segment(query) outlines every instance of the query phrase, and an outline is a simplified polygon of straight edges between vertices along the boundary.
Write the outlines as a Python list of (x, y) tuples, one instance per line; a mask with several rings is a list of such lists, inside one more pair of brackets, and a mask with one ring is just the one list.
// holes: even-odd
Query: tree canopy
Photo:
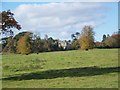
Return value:
[(17, 43), (17, 52), (23, 54), (29, 54), (31, 51), (31, 41), (30, 43), (31, 39), (30, 35), (32, 35), (30, 33), (26, 33), (24, 36), (20, 37), (20, 38)]
[(15, 28), (19, 30), (21, 29), (21, 25), (18, 24), (18, 23), (13, 16), (15, 15), (9, 10), (8, 11), (4, 11), (0, 12), (0, 29), (3, 34), (6, 32), (11, 34), (9, 35), (13, 35), (13, 31), (12, 28)]
[(94, 35), (93, 28), (90, 26), (85, 26), (81, 32), (80, 39), (80, 45), (81, 49), (92, 49), (94, 46)]

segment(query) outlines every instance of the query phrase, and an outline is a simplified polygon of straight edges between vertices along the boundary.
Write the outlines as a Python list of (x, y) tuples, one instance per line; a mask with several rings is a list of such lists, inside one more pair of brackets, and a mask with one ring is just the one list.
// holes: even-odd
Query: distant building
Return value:
[(59, 41), (58, 43), (58, 47), (61, 47), (65, 50), (67, 47), (67, 41), (63, 40), (65, 41)]

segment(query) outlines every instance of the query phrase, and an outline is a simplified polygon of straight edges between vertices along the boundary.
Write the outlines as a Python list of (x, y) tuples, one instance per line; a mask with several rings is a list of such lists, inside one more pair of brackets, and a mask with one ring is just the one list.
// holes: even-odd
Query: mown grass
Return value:
[(119, 69), (118, 62), (118, 50), (116, 49), (95, 49), (87, 51), (81, 50), (66, 51), (54, 52), (49, 52), (37, 54), (24, 55), (16, 54), (3, 55), (2, 61), (3, 71), (3, 80), (2, 82), (3, 88), (118, 88), (118, 74), (120, 67)]

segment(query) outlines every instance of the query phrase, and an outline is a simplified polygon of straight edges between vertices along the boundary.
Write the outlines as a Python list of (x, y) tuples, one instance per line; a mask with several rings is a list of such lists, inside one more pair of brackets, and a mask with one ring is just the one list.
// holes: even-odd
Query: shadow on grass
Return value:
[(52, 70), (38, 72), (30, 73), (22, 74), (18, 76), (14, 76), (5, 78), (2, 79), (5, 80), (24, 80), (39, 79), (50, 79), (64, 77), (75, 77), (90, 76), (101, 75), (109, 73), (113, 73), (116, 72), (116, 73), (120, 71), (120, 67), (108, 67), (104, 68), (94, 67), (86, 67), (82, 68), (74, 68), (66, 69)]

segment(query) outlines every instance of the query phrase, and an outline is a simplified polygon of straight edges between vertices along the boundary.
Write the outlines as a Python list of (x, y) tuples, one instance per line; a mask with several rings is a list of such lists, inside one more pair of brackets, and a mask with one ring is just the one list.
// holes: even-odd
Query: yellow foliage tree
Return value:
[(23, 54), (29, 54), (31, 51), (30, 38), (28, 34), (26, 34), (18, 40), (17, 45), (17, 52)]
[(80, 37), (79, 41), (80, 39), (80, 45), (81, 49), (92, 49), (94, 46), (94, 35), (93, 28), (90, 26), (85, 26), (82, 31)]

